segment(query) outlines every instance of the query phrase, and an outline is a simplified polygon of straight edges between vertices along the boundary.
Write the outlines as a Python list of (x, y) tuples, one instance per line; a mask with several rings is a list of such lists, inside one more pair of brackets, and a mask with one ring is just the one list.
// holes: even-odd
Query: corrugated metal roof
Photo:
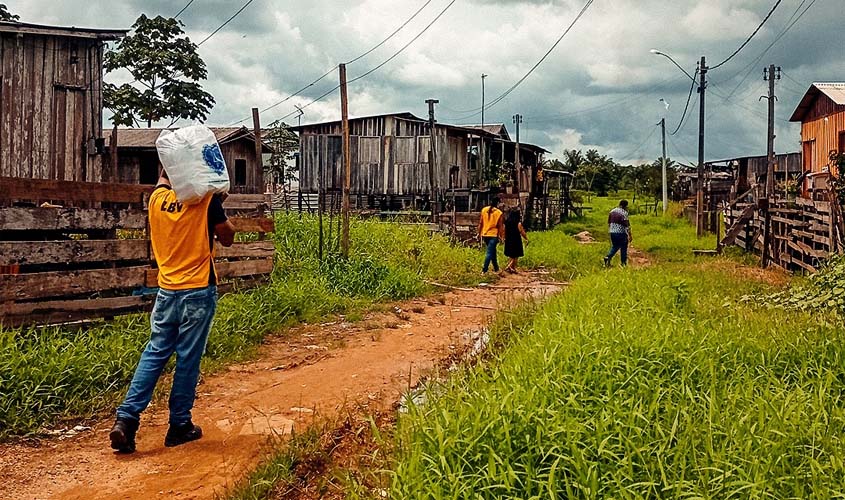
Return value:
[[(421, 122), (425, 122), (427, 121), (416, 116), (409, 112), (397, 112), (395, 113), (388, 113), (354, 117), (350, 117), (349, 121), (363, 120), (372, 118), (391, 117), (397, 117), (408, 120)], [(311, 123), (303, 125), (290, 127), (291, 130), (296, 131), (317, 126), (320, 126), (340, 123), (341, 119), (328, 121)]]
[[(118, 131), (118, 148), (154, 149), (156, 140), (162, 131), (167, 130), (177, 130), (174, 128), (150, 128), (146, 129), (134, 128), (120, 128)], [(245, 127), (209, 127), (215, 135), (218, 143), (223, 144), (242, 138), (246, 138), (250, 140), (254, 140), (254, 136), (252, 132)], [(112, 129), (104, 129), (103, 134), (106, 144), (109, 145)], [(265, 145), (265, 148), (270, 148)]]
[(100, 40), (115, 40), (125, 36), (129, 30), (100, 29), (69, 27), (43, 25), (27, 23), (4, 21), (0, 21), (0, 32), (23, 33), (28, 33), (40, 35), (47, 35), (97, 39)]
[(480, 125), (466, 125), (467, 128), (482, 130), (488, 133), (499, 136), (510, 141), (510, 137), (505, 125), (501, 123), (497, 124), (486, 124), (482, 126)]
[(829, 98), (837, 105), (845, 105), (845, 83), (835, 82), (816, 82), (811, 85), (796, 108), (790, 119), (791, 122), (800, 122), (811, 108), (819, 95), (823, 94)]

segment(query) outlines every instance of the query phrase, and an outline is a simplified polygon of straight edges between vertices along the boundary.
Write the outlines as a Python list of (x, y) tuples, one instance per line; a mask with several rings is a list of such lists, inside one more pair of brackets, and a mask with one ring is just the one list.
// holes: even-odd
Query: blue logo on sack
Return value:
[(223, 175), (226, 170), (225, 163), (220, 149), (218, 144), (211, 145), (207, 144), (203, 146), (203, 158), (206, 163), (213, 171), (219, 175)]

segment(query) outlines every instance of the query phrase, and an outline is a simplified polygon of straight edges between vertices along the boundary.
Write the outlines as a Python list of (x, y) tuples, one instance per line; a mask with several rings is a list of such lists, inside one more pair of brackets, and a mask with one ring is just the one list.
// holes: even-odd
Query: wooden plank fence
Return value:
[[(770, 256), (771, 262), (789, 271), (803, 271), (814, 272), (824, 260), (834, 253), (840, 250), (837, 207), (826, 201), (819, 201), (803, 198), (798, 198), (792, 202), (782, 199), (772, 201), (769, 206), (769, 216), (771, 223), (771, 242)], [(765, 213), (752, 204), (740, 203), (733, 207), (729, 207), (725, 213), (726, 222), (729, 229), (724, 243), (737, 245), (748, 251), (761, 254), (764, 246), (764, 223)]]
[[(51, 324), (110, 317), (149, 310), (154, 302), (157, 272), (149, 241), (146, 202), (154, 186), (41, 180), (0, 177), (0, 324), (7, 327), (32, 324)], [(240, 236), (237, 243), (227, 249), (217, 244), (215, 267), (221, 283), (221, 292), (255, 286), (267, 280), (274, 267), (275, 249), (273, 242), (265, 240), (266, 234), (274, 232), (274, 220), (269, 216), (270, 200), (267, 195), (233, 194), (223, 203), (238, 233), (255, 233), (253, 237)]]

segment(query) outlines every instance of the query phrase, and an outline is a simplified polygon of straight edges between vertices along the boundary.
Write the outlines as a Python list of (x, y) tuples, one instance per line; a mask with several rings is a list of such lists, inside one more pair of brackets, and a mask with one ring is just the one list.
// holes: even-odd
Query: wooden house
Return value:
[[(109, 179), (115, 182), (139, 184), (153, 184), (157, 181), (160, 167), (155, 141), (164, 129), (156, 128), (143, 129), (135, 128), (120, 128), (117, 134), (117, 172), (109, 172)], [(228, 169), (232, 193), (264, 193), (263, 164), (256, 159), (255, 138), (254, 133), (245, 127), (210, 127), (216, 137)], [(103, 133), (109, 145), (112, 130), (104, 130)], [(262, 151), (269, 154), (272, 150), (266, 144), (262, 144)], [(109, 163), (111, 157), (107, 156)]]
[[(432, 134), (428, 121), (406, 112), (370, 116), (350, 119), (351, 187), (352, 203), (359, 209), (377, 209), (388, 211), (412, 209), (427, 210), (432, 208), (442, 210), (449, 205), (459, 212), (477, 210), (499, 186), (487, 174), (491, 166), (515, 161), (515, 146), (502, 125), (475, 127), (435, 123), (434, 130), (436, 156), (432, 173), (428, 159)], [(303, 194), (317, 194), (321, 189), (330, 193), (340, 193), (343, 183), (341, 121), (334, 121), (293, 127), (300, 134), (300, 188)], [(521, 144), (522, 164), (529, 172), (542, 162), (543, 148)], [(515, 191), (529, 193), (532, 175), (523, 173), (524, 182), (514, 179)]]
[(125, 36), (126, 31), (36, 25), (16, 22), (0, 22), (0, 177), (79, 181), (102, 181), (102, 96), (104, 43)]
[(845, 83), (813, 83), (807, 91), (792, 115), (789, 121), (801, 123), (801, 136), (803, 163), (804, 172), (816, 173), (825, 171), (829, 164), (829, 157), (831, 152), (845, 152)]

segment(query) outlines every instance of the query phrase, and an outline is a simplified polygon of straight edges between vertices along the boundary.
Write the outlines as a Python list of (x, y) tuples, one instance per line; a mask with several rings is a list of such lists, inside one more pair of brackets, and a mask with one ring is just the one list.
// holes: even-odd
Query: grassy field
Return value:
[[(206, 370), (251, 356), (266, 334), (298, 322), (312, 320), (336, 313), (354, 313), (376, 301), (405, 298), (427, 292), (426, 280), (465, 285), (478, 279), (481, 251), (453, 246), (443, 237), (429, 237), (425, 230), (371, 221), (354, 221), (352, 228), (353, 256), (347, 261), (330, 255), (321, 262), (317, 257), (317, 229), (314, 218), (278, 215), (275, 235), (278, 251), (277, 268), (269, 284), (247, 292), (227, 295), (221, 298), (204, 362)], [(33, 433), (48, 425), (59, 425), (59, 420), (89, 417), (116, 404), (126, 389), (141, 351), (149, 336), (148, 315), (131, 315), (80, 331), (60, 328), (0, 329), (0, 438)]]
[[(729, 259), (697, 260), (689, 251), (707, 241), (696, 242), (692, 228), (669, 218), (634, 216), (634, 244), (650, 253), (650, 267), (592, 272), (593, 258), (573, 249), (568, 267), (581, 276), (563, 293), (546, 304), (537, 314), (506, 329), (497, 345), (506, 345), (487, 363), (449, 378), (432, 390), (426, 404), (398, 419), (390, 498), (470, 499), (485, 498), (702, 498), (840, 498), (845, 496), (845, 381), (845, 335), (837, 316), (761, 306), (759, 302), (739, 300), (744, 296), (765, 296), (777, 289), (756, 270)], [(601, 225), (596, 214), (583, 224), (569, 223), (560, 229), (566, 233)]]

